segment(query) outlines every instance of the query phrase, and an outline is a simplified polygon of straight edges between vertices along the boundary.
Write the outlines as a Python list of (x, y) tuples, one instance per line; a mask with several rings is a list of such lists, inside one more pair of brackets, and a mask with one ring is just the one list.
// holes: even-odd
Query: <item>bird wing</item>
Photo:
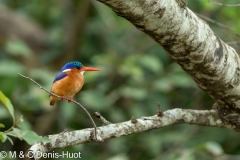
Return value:
[(53, 82), (53, 83), (57, 81), (62, 79), (67, 76), (67, 74), (63, 72), (59, 72), (55, 77), (54, 81)]

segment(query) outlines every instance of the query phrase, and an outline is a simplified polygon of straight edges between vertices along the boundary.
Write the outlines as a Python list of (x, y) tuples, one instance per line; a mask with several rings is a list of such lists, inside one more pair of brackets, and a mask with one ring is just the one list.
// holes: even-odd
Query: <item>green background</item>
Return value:
[[(53, 107), (49, 105), (49, 95), (27, 79), (21, 77), (16, 73), (21, 73), (34, 79), (44, 87), (50, 89), (54, 78), (57, 73), (66, 62), (78, 60), (86, 66), (97, 67), (102, 70), (98, 72), (85, 73), (85, 84), (83, 88), (74, 98), (88, 109), (90, 113), (98, 111), (107, 119), (113, 123), (128, 121), (133, 115), (137, 118), (154, 115), (158, 110), (157, 102), (159, 102), (163, 111), (175, 108), (206, 110), (210, 109), (214, 101), (196, 85), (194, 81), (171, 58), (162, 47), (145, 34), (138, 30), (128, 21), (118, 16), (108, 7), (96, 1), (78, 0), (0, 0), (0, 89), (11, 101), (15, 110), (15, 117), (23, 116), (24, 121), (19, 129), (26, 130), (33, 130), (39, 135), (58, 134), (66, 128), (70, 130), (76, 130), (93, 127), (85, 112), (74, 104), (63, 101), (59, 102)], [(161, 159), (168, 160), (209, 160), (227, 157), (232, 159), (240, 153), (239, 133), (228, 129), (181, 124), (136, 134), (107, 140), (103, 143), (95, 143), (83, 144), (56, 150), (54, 152), (67, 151), (73, 153), (80, 151), (82, 159), (91, 160), (128, 160), (137, 159), (144, 160), (148, 159), (155, 160)], [(222, 7), (205, 0), (190, 0), (187, 5), (191, 10), (226, 25), (236, 31), (240, 33), (240, 7)], [(216, 35), (226, 42), (238, 41), (240, 36), (213, 23), (208, 23)], [(30, 146), (24, 141), (14, 138), (14, 146), (8, 141), (0, 145), (0, 150), (9, 151), (26, 151)], [(12, 126), (12, 118), (4, 106), (0, 103), (0, 121), (8, 128)], [(233, 4), (239, 3), (238, 0), (229, 0), (224, 3)], [(239, 45), (232, 44), (236, 51), (240, 53)], [(102, 123), (94, 118), (99, 127)]]

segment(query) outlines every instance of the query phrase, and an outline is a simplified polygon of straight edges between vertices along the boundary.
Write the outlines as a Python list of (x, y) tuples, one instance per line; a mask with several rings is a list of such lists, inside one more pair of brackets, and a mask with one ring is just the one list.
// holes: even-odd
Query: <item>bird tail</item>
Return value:
[(56, 102), (57, 101), (56, 97), (50, 96), (50, 105), (53, 106)]
[(54, 101), (50, 101), (50, 105), (52, 106), (56, 103)]

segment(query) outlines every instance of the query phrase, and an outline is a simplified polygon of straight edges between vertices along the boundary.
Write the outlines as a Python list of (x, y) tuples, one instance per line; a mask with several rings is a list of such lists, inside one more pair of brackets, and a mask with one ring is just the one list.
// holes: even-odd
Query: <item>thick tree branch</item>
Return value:
[(125, 18), (128, 20), (140, 30), (144, 32), (150, 36), (164, 48), (171, 56), (194, 80), (198, 85), (201, 88), (216, 100), (220, 108), (220, 114), (225, 120), (237, 125), (240, 126), (240, 119), (239, 115), (240, 109), (240, 61), (239, 56), (234, 49), (226, 44), (218, 37), (214, 33), (207, 24), (186, 7), (187, 4), (185, 0), (149, 0), (145, 1), (139, 0), (134, 0), (130, 1), (126, 0), (98, 0), (113, 9), (116, 14)]
[[(115, 138), (136, 133), (159, 128), (175, 124), (194, 124), (198, 125), (220, 127), (229, 128), (235, 130), (236, 126), (230, 124), (226, 124), (219, 116), (218, 111), (214, 109), (212, 110), (191, 110), (183, 109), (175, 108), (177, 109), (168, 110), (163, 112), (162, 116), (158, 116), (158, 114), (148, 117), (144, 117), (137, 119), (135, 124), (130, 120), (125, 122), (110, 124), (100, 127), (98, 127), (97, 134), (99, 136), (104, 140), (111, 138)], [(35, 154), (35, 159), (38, 159), (37, 153), (45, 153), (57, 148), (63, 148), (79, 144), (92, 142), (91, 136), (93, 129), (89, 128), (85, 129), (73, 131), (65, 131), (59, 134), (49, 135), (50, 140), (51, 138), (51, 143), (45, 143), (39, 142), (33, 145), (25, 154), (29, 157), (33, 157)]]

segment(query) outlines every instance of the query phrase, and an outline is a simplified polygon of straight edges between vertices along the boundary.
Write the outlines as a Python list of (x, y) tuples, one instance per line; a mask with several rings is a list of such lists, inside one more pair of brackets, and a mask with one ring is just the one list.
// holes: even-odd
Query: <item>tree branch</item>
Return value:
[[(137, 119), (133, 116), (130, 121), (113, 124), (105, 119), (100, 113), (96, 112), (93, 114), (102, 121), (104, 126), (96, 128), (96, 126), (93, 120), (87, 110), (83, 107), (86, 112), (94, 125), (94, 128), (90, 128), (81, 130), (73, 131), (65, 131), (59, 134), (51, 135), (48, 136), (52, 142), (48, 143), (39, 142), (30, 147), (30, 148), (25, 154), (26, 157), (33, 159), (40, 159), (43, 154), (48, 152), (56, 148), (63, 148), (79, 144), (93, 142), (102, 142), (106, 139), (119, 137), (122, 136), (159, 128), (167, 126), (174, 124), (193, 124), (207, 126), (223, 127), (232, 129), (238, 131), (237, 126), (233, 125), (222, 120), (219, 113), (218, 106), (214, 105), (212, 110), (196, 110), (178, 109), (178, 108), (162, 112), (159, 107), (159, 110), (156, 115), (148, 117), (144, 117)], [(53, 95), (61, 99), (61, 97), (49, 91), (42, 87), (42, 86), (32, 79), (19, 73), (19, 75), (30, 80), (42, 89), (48, 93)], [(74, 103), (81, 106), (81, 104), (73, 100)], [(160, 105), (158, 102), (158, 108)]]
[(99, 112), (94, 112), (93, 115), (99, 119), (102, 123), (102, 125), (107, 125), (112, 123), (110, 122), (103, 117)]
[(223, 24), (212, 19), (210, 19), (210, 18), (198, 13), (194, 13), (197, 15), (201, 18), (207, 21), (217, 25), (225, 29), (230, 31), (237, 36), (240, 37), (240, 34), (233, 29)]
[(240, 4), (227, 4), (221, 3), (211, 0), (208, 1), (211, 2), (214, 4), (225, 7), (240, 7)]
[(214, 33), (206, 23), (197, 16), (189, 9), (187, 7), (187, 0), (153, 0), (149, 1), (135, 0), (130, 1), (126, 0), (98, 0), (113, 9), (116, 14), (128, 20), (140, 30), (146, 33), (162, 46), (179, 65), (190, 75), (200, 88), (207, 92), (217, 103), (221, 110), (221, 115), (223, 119), (240, 127), (240, 77), (240, 61), (238, 53), (231, 47), (225, 43), (218, 37)]
[[(142, 132), (149, 130), (156, 129), (175, 124), (193, 124), (198, 125), (220, 127), (229, 128), (235, 130), (236, 126), (230, 124), (226, 124), (219, 116), (218, 111), (214, 109), (210, 110), (193, 110), (183, 109), (175, 108), (177, 109), (168, 110), (163, 112), (162, 116), (158, 116), (158, 114), (148, 117), (144, 117), (137, 119), (134, 123), (130, 120), (125, 122), (110, 124), (100, 127), (98, 127), (97, 134), (99, 136), (104, 140), (137, 133)], [(51, 139), (51, 143), (45, 143), (39, 142), (33, 145), (25, 154), (29, 157), (33, 157), (35, 154), (35, 159), (38, 159), (37, 153), (45, 153), (57, 148), (64, 148), (70, 146), (86, 143), (92, 142), (90, 136), (92, 133), (93, 128), (89, 128), (80, 130), (72, 131), (65, 131), (59, 134), (51, 135), (47, 136)]]

